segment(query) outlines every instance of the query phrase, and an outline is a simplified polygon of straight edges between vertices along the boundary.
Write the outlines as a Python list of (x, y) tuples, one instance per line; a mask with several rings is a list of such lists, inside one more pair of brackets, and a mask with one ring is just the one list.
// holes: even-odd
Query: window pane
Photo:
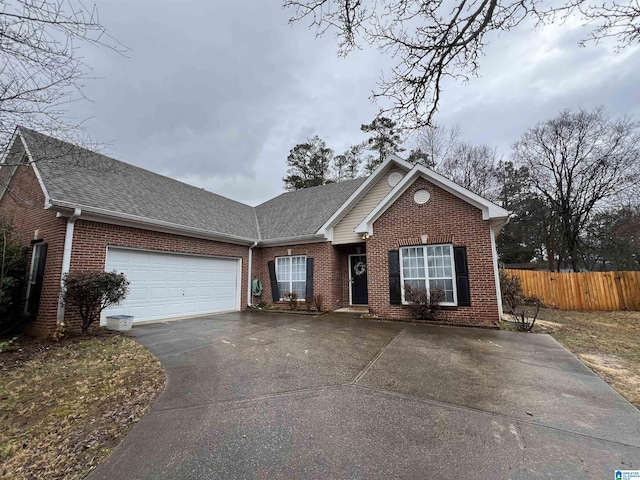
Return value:
[(290, 293), (290, 282), (278, 282), (278, 286), (280, 297), (281, 298), (285, 298), (286, 293)]
[(303, 282), (292, 282), (292, 291), (298, 295), (298, 299), (305, 299), (306, 292), (305, 290), (306, 282), (302, 281)]
[(406, 280), (405, 283), (405, 289), (407, 285), (411, 288), (415, 290), (416, 289), (424, 289), (426, 288), (426, 284), (425, 280)]
[(450, 279), (438, 279), (436, 280), (430, 280), (429, 283), (431, 291), (438, 290), (443, 290), (444, 294), (443, 302), (454, 302), (453, 281)]
[(276, 276), (278, 281), (286, 281), (290, 280), (290, 266), (291, 258), (287, 257), (276, 258)]
[(291, 257), (292, 265), (292, 272), (291, 281), (304, 281), (306, 278), (306, 257)]

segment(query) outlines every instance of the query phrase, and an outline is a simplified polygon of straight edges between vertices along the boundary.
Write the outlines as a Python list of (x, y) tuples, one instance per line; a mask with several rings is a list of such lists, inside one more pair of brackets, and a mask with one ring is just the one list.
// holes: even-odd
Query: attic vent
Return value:
[(421, 190), (417, 190), (414, 194), (414, 200), (416, 204), (423, 204), (427, 202), (430, 198), (430, 194), (427, 190), (423, 189), (419, 189)]
[(390, 174), (388, 178), (388, 182), (389, 186), (394, 187), (402, 180), (403, 176), (402, 174), (398, 172), (393, 172), (395, 173)]

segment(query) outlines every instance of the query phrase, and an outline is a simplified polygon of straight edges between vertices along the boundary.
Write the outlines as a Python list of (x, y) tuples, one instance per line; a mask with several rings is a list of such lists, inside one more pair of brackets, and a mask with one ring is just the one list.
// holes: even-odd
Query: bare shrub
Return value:
[(290, 309), (291, 310), (296, 311), (298, 308), (298, 297), (297, 293), (293, 292), (288, 292), (284, 294), (284, 297), (287, 302)]
[(440, 303), (444, 297), (444, 293), (441, 289), (436, 289), (429, 291), (422, 288), (412, 288), (407, 284), (405, 284), (405, 299), (408, 303), (408, 307), (411, 311), (416, 319), (423, 320), (436, 320), (436, 313), (440, 308)]
[(523, 295), (521, 280), (518, 275), (511, 275), (503, 269), (500, 269), (499, 274), (502, 302), (504, 311), (511, 314), (517, 306), (522, 303)]
[(318, 312), (322, 312), (323, 310), (323, 298), (321, 294), (315, 294), (313, 297), (313, 302), (315, 307)]

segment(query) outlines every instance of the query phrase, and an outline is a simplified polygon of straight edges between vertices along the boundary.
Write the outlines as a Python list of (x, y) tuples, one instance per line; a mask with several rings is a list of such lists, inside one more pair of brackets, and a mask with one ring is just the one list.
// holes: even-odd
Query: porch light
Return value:
[(366, 233), (362, 235), (362, 239), (365, 240), (369, 239), (370, 238), (370, 234), (368, 233)]

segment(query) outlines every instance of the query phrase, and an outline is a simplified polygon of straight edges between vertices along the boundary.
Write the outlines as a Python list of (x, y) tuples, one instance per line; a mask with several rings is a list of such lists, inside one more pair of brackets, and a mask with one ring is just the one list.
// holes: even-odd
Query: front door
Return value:
[(353, 305), (368, 305), (368, 300), (367, 275), (366, 255), (349, 255), (350, 273), (351, 303)]

